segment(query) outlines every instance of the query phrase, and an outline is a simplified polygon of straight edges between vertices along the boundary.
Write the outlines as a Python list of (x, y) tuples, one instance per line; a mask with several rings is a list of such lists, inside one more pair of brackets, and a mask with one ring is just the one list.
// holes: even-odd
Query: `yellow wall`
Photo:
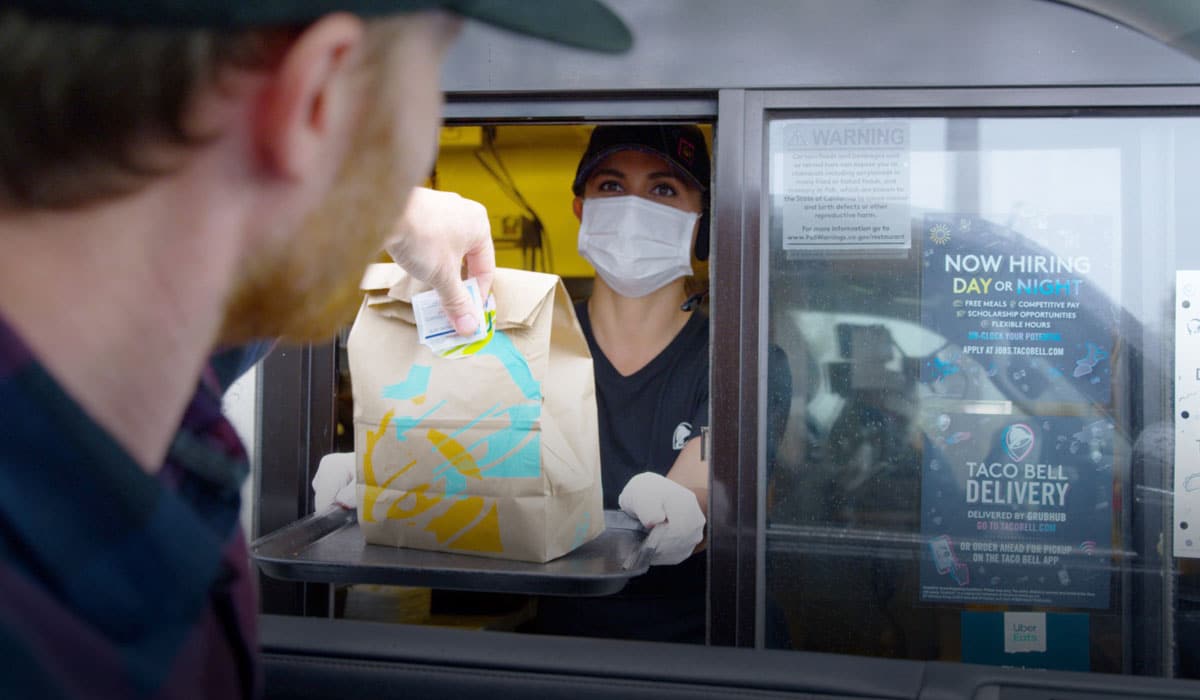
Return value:
[[(543, 221), (553, 263), (551, 271), (562, 276), (591, 277), (594, 273), (590, 265), (579, 256), (576, 248), (578, 221), (573, 214), (571, 184), (578, 161), (586, 147), (591, 126), (569, 125), (538, 125), (534, 126), (498, 126), (494, 143), (501, 159), (524, 196)], [(447, 127), (443, 130), (434, 183), (437, 189), (451, 191), (483, 203), (488, 209), (494, 235), (501, 235), (503, 217), (521, 215), (524, 209), (508, 197), (476, 159), (474, 154), (481, 146), (481, 127)], [(497, 265), (504, 267), (523, 267), (520, 250), (497, 250)]]
[[(573, 214), (571, 185), (578, 162), (586, 147), (592, 125), (501, 125), (495, 127), (494, 145), (518, 188), (543, 221), (553, 264), (549, 271), (564, 277), (593, 277), (594, 270), (577, 252), (578, 221)], [(508, 197), (476, 159), (475, 154), (483, 145), (483, 126), (449, 126), (442, 129), (439, 155), (432, 185), (438, 189), (451, 191), (484, 204), (488, 210), (494, 237), (502, 234), (504, 216), (521, 216), (523, 208)], [(498, 266), (519, 268), (523, 265), (520, 249), (497, 249)], [(703, 126), (707, 137), (711, 140), (710, 128)]]

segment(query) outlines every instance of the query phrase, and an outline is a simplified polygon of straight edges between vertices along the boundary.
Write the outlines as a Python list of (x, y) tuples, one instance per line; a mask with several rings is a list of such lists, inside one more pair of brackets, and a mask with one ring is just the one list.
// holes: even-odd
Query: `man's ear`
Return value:
[(573, 211), (577, 219), (581, 220), (582, 214), (583, 202), (583, 198), (579, 196), (576, 196), (573, 201)]
[(340, 151), (346, 147), (358, 111), (353, 101), (359, 98), (351, 88), (352, 56), (363, 49), (365, 28), (361, 20), (350, 14), (340, 13), (326, 16), (312, 24), (290, 45), (261, 97), (255, 117), (255, 145), (262, 165), (275, 175), (289, 179), (301, 179), (317, 164), (335, 154), (340, 163)]

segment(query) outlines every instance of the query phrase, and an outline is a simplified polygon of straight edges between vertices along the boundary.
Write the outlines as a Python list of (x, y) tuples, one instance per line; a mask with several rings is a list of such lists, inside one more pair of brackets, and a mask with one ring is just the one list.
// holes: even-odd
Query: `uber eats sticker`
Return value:
[(1102, 216), (1049, 216), (1007, 227), (973, 215), (929, 214), (923, 221), (921, 307), (922, 325), (946, 339), (946, 345), (922, 364), (921, 379), (935, 393), (958, 399), (979, 398), (998, 388), (1007, 398), (1107, 405), (1111, 399), (1111, 369), (1119, 306), (1115, 298), (1119, 264), (1110, 224)]
[(922, 521), (921, 601), (934, 602), (985, 603), (1090, 608), (1109, 607), (1113, 515), (1113, 425), (1105, 419), (1078, 417), (1003, 416), (947, 413), (939, 415), (925, 433), (921, 505)]
[(961, 634), (961, 658), (964, 663), (989, 664), (1013, 667), (1054, 669), (1086, 672), (1091, 670), (1090, 655), (1090, 626), (1088, 613), (997, 612), (964, 611), (960, 614)]
[(1046, 613), (1004, 613), (1004, 651), (1009, 654), (1016, 653), (1047, 652), (1046, 625)]

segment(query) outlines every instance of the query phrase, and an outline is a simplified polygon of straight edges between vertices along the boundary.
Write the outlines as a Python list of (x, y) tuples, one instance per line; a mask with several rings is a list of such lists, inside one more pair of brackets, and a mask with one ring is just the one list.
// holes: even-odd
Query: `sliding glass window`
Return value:
[[(1200, 118), (1108, 115), (866, 118), (770, 113), (764, 143), (767, 373), (792, 377), (790, 396), (775, 396), (766, 381), (765, 455), (759, 481), (764, 573), (759, 618), (766, 646), (890, 657), (1155, 675), (1196, 675), (1200, 633), (1200, 580), (1192, 558), (1200, 555), (1200, 473), (1195, 446), (1200, 407), (1186, 408), (1200, 381), (1200, 263)], [(1192, 450), (1176, 460), (1175, 445)]]

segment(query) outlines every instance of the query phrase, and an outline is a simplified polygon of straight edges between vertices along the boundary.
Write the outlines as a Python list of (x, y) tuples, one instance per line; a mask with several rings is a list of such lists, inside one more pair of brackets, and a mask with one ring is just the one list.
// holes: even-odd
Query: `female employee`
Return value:
[(703, 133), (692, 125), (597, 126), (580, 162), (573, 185), (575, 215), (580, 218), (579, 251), (597, 270), (592, 296), (575, 307), (593, 356), (605, 509), (620, 508), (658, 530), (658, 553), (648, 574), (632, 580), (619, 594), (603, 598), (542, 598), (533, 628), (539, 632), (703, 643), (705, 627), (705, 555), (692, 553), (702, 538), (709, 482), (708, 463), (702, 460), (700, 430), (708, 423), (708, 318), (695, 306), (702, 294), (691, 293), (693, 258), (706, 259), (710, 161)]
[[(708, 284), (692, 276), (693, 262), (708, 259), (710, 158), (702, 132), (692, 125), (597, 126), (579, 164), (573, 185), (575, 215), (580, 218), (579, 251), (598, 271), (591, 298), (576, 307), (594, 362), (605, 508), (619, 507), (651, 528), (658, 553), (648, 574), (634, 579), (618, 594), (604, 598), (542, 598), (534, 628), (539, 631), (579, 635), (700, 643), (705, 640), (705, 556), (694, 552), (703, 535), (709, 488), (709, 464), (703, 457), (700, 430), (708, 424), (709, 329), (707, 316), (696, 307)], [(768, 360), (767, 465), (773, 464), (776, 447), (786, 428), (793, 387), (785, 353), (772, 343)], [(768, 622), (774, 626), (777, 614), (768, 604)]]

